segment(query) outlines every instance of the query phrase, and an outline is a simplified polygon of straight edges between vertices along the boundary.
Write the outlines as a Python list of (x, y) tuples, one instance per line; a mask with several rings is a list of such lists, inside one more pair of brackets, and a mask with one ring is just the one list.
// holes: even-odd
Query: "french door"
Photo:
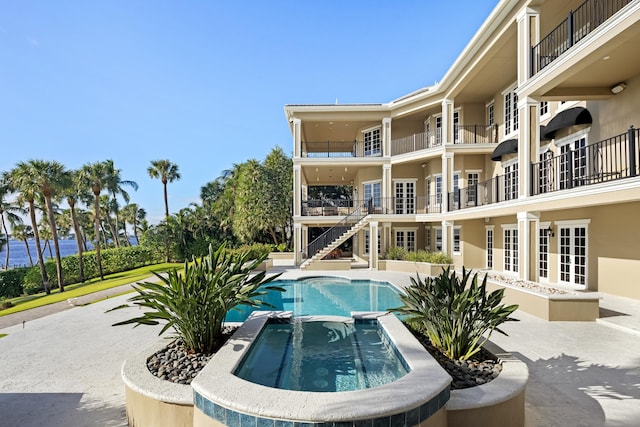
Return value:
[(583, 225), (568, 225), (566, 226), (559, 226), (559, 282), (569, 284), (586, 286), (587, 282), (587, 246), (588, 240), (587, 231), (587, 227)]
[(401, 182), (399, 181), (395, 183), (395, 214), (415, 214), (415, 181), (407, 181)]

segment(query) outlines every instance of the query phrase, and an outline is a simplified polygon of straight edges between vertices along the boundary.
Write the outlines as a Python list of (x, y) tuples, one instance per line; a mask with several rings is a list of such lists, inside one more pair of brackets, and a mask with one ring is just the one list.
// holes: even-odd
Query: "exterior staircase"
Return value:
[(307, 254), (314, 254), (309, 257), (300, 265), (300, 269), (304, 270), (313, 263), (322, 259), (328, 254), (344, 242), (369, 224), (370, 219), (367, 214), (362, 214), (357, 211), (344, 218), (341, 222), (325, 232), (307, 246)]

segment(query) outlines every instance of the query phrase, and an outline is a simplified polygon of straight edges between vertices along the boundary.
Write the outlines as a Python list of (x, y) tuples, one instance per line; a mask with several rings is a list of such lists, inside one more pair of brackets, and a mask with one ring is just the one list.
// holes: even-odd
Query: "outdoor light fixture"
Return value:
[(551, 226), (550, 224), (547, 230), (546, 228), (546, 231), (547, 237), (554, 237), (555, 235), (554, 231)]
[(625, 82), (620, 82), (611, 87), (610, 90), (613, 94), (617, 94), (623, 91), (624, 91), (627, 86), (627, 83)]

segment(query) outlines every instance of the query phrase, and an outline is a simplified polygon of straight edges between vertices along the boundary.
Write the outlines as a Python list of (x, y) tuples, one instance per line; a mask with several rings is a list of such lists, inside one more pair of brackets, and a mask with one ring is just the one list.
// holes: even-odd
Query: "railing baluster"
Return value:
[(632, 125), (628, 132), (628, 137), (629, 145), (628, 143), (629, 151), (629, 168), (630, 176), (636, 176), (637, 171), (636, 168), (637, 168), (636, 164), (637, 160), (636, 155), (637, 154), (636, 147), (636, 133)]

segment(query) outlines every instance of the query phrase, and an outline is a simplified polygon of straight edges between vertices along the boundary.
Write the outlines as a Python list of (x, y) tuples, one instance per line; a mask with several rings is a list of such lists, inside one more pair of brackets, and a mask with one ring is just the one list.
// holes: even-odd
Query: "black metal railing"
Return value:
[(441, 198), (434, 195), (428, 198), (423, 196), (405, 197), (393, 197), (385, 198), (379, 197), (366, 200), (321, 199), (311, 199), (302, 202), (302, 216), (343, 216), (350, 215), (355, 211), (359, 209), (368, 214), (414, 214), (441, 213)]
[(531, 48), (531, 77), (547, 66), (565, 52), (633, 0), (587, 0), (574, 10), (569, 12), (568, 17), (555, 28), (536, 45)]
[(640, 175), (640, 150), (638, 142), (640, 138), (640, 131), (631, 127), (627, 132), (599, 142), (575, 149), (551, 158), (531, 164), (531, 195), (536, 195), (627, 178)]
[(323, 249), (340, 237), (343, 234), (349, 230), (363, 218), (367, 215), (366, 209), (358, 208), (346, 216), (337, 224), (326, 231), (317, 238), (307, 245), (306, 251), (302, 256), (306, 258), (309, 258)]
[(454, 144), (475, 144), (494, 143), (498, 143), (498, 125), (454, 125)]
[(302, 157), (313, 158), (342, 158), (365, 157), (377, 157), (382, 156), (382, 149), (381, 142), (367, 143), (363, 141), (353, 141), (349, 142), (335, 141), (326, 141), (322, 142), (302, 142)]
[(519, 194), (518, 185), (519, 185), (517, 172), (511, 172), (506, 174), (496, 176), (486, 181), (471, 185), (467, 187), (460, 188), (448, 193), (448, 209), (451, 211), (492, 204), (504, 201), (517, 199)]

